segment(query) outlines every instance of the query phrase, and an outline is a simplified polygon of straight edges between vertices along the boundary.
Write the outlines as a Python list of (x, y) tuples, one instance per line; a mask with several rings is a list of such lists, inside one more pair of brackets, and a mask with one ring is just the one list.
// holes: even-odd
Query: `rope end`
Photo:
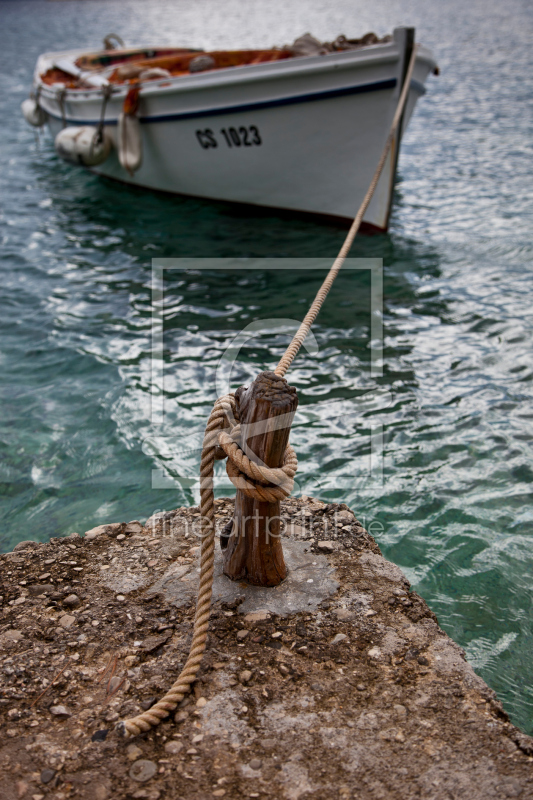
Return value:
[(126, 725), (124, 720), (120, 720), (115, 724), (115, 729), (118, 734), (121, 738), (128, 738), (129, 735), (127, 731)]

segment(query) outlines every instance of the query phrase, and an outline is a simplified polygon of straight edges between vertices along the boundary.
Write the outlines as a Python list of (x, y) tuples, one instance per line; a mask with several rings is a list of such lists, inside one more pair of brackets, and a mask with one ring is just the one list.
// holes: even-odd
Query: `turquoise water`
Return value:
[[(48, 136), (37, 142), (19, 114), (37, 55), (44, 50), (96, 45), (112, 30), (130, 41), (175, 42), (202, 47), (282, 44), (307, 30), (324, 39), (374, 30), (382, 35), (401, 23), (417, 25), (418, 38), (433, 49), (443, 74), (430, 80), (404, 142), (390, 234), (357, 240), (351, 256), (384, 258), (383, 377), (370, 373), (369, 274), (363, 271), (342, 274), (316, 326), (318, 354), (301, 354), (289, 377), (300, 394), (300, 414), (292, 437), (300, 458), (300, 491), (348, 501), (372, 529), (386, 555), (401, 566), (488, 683), (498, 692), (516, 724), (533, 733), (532, 587), (533, 529), (531, 444), (533, 436), (531, 229), (533, 206), (531, 191), (531, 6), (526, 2), (383, 2), (378, 5), (344, 1), (327, 8), (320, 2), (219, 2), (0, 1), (1, 118), (0, 227), (0, 548), (7, 551), (19, 540), (85, 530), (105, 520), (145, 518), (154, 511), (197, 500), (195, 490), (173, 479), (194, 474), (199, 458), (188, 437), (200, 430), (214, 396), (214, 371), (227, 345), (253, 319), (302, 316), (315, 291), (319, 273), (266, 270), (262, 257), (333, 257), (345, 236), (338, 228), (195, 200), (156, 196), (106, 182), (58, 162)], [(164, 284), (165, 429), (154, 427), (151, 415), (151, 258), (247, 258), (248, 271), (171, 273)], [(234, 386), (275, 362), (287, 338), (282, 331), (268, 331), (244, 348), (233, 373)], [(383, 481), (367, 478), (371, 431), (383, 431)], [(370, 391), (378, 400), (372, 408), (366, 401)]]

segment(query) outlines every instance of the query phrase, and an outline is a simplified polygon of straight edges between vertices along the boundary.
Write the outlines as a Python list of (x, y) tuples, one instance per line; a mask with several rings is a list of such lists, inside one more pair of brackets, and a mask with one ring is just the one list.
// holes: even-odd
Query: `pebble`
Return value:
[(13, 548), (13, 552), (17, 551), (31, 548), (35, 548), (38, 544), (34, 541), (30, 540), (27, 540), (20, 542)]
[(88, 540), (92, 540), (103, 534), (105, 532), (107, 525), (101, 525), (89, 530), (85, 532), (84, 538)]
[(357, 684), (356, 689), (361, 692), (366, 690), (366, 685), (362, 683), (358, 683), (360, 684)]
[(20, 631), (11, 629), (6, 631), (2, 634), (3, 638), (12, 641), (17, 642), (24, 638), (24, 634)]
[(37, 585), (32, 585), (28, 587), (28, 589), (30, 596), (39, 596), (39, 595), (53, 592), (56, 588), (51, 584), (35, 584)]
[(48, 768), (44, 768), (41, 772), (40, 779), (43, 784), (47, 784), (53, 779), (56, 774), (55, 770)]
[(20, 798), (24, 797), (29, 787), (29, 785), (26, 781), (18, 780), (15, 785), (17, 793), (17, 797)]
[(154, 697), (149, 698), (140, 702), (140, 704), (141, 708), (145, 711), (149, 710), (153, 705), (157, 702), (158, 698), (154, 696)]
[(116, 596), (116, 600), (121, 602), (126, 600), (124, 599), (126, 599), (124, 595), (120, 594)]
[[(177, 755), (183, 748), (183, 743), (176, 741), (170, 741), (165, 744), (164, 748), (166, 753), (173, 755)], [(194, 738), (193, 741), (194, 743)]]
[(44, 573), (39, 576), (38, 577), (39, 580), (43, 580), (47, 579), (51, 577), (51, 573)]
[(126, 749), (127, 757), (129, 761), (135, 761), (139, 759), (143, 752), (138, 746), (134, 744), (130, 744)]
[(106, 738), (108, 733), (108, 729), (100, 729), (102, 730), (98, 730), (92, 735), (91, 740), (91, 741), (96, 742), (100, 742), (105, 740)]
[(63, 601), (64, 605), (70, 608), (74, 608), (78, 607), (81, 603), (80, 598), (75, 594), (69, 594)]
[(264, 749), (268, 750), (272, 750), (276, 747), (277, 743), (276, 739), (270, 738), (265, 738), (260, 741), (260, 743), (263, 748)]
[(176, 712), (174, 716), (174, 721), (177, 723), (181, 723), (188, 719), (188, 712), (185, 710), (181, 710)]
[(249, 763), (250, 768), (254, 770), (258, 770), (260, 769), (262, 765), (262, 761), (257, 758), (253, 758)]
[(59, 620), (59, 625), (64, 628), (68, 628), (73, 624), (76, 622), (76, 617), (68, 614), (64, 614)]
[(307, 532), (305, 528), (299, 525), (291, 523), (287, 525), (286, 529), (284, 532), (286, 536), (291, 537), (298, 538), (296, 539), (306, 538)]
[(270, 618), (270, 613), (267, 611), (259, 611), (255, 612), (251, 612), (247, 614), (244, 618), (245, 622), (253, 623), (266, 620)]
[(252, 676), (252, 671), (250, 670), (244, 670), (239, 674), (239, 679), (242, 684), (246, 684), (247, 683), (251, 680)]
[(192, 742), (193, 746), (195, 744), (201, 743), (199, 742), (203, 741), (204, 735), (202, 734), (198, 734), (193, 737)]
[(337, 520), (341, 520), (346, 521), (353, 522), (355, 521), (355, 517), (353, 513), (347, 510), (342, 510), (338, 512), (337, 511), (336, 516)]
[(161, 793), (158, 789), (153, 789), (149, 791), (143, 790), (138, 790), (131, 795), (134, 800), (159, 800)]
[(522, 796), (523, 792), (523, 787), (514, 781), (510, 780), (500, 784), (496, 788), (502, 796), (514, 798)]
[(109, 797), (109, 793), (107, 788), (104, 784), (100, 783), (90, 783), (89, 795), (91, 798), (91, 800), (105, 800)]
[(278, 631), (272, 633), (271, 638), (274, 639), (278, 639), (282, 637), (282, 632)]
[(213, 794), (214, 797), (222, 797), (226, 794), (226, 790), (222, 788), (220, 789), (214, 790), (212, 794)]
[(332, 553), (335, 549), (335, 542), (328, 540), (317, 541), (317, 548), (323, 552)]
[(205, 707), (207, 703), (207, 699), (205, 697), (201, 697), (197, 700), (196, 704), (197, 708), (201, 708)]
[(418, 664), (422, 665), (423, 666), (427, 666), (429, 665), (429, 661), (428, 660), (425, 656), (422, 655), (417, 658)]
[(371, 617), (377, 615), (377, 613), (376, 611), (372, 609), (368, 609), (365, 613), (366, 618), (367, 617)]
[[(126, 526), (124, 530), (126, 534), (130, 535), (131, 534), (141, 534), (143, 531), (143, 526), (138, 520), (134, 520), (129, 522)], [(118, 535), (123, 535), (122, 533)]]
[(53, 706), (49, 709), (51, 714), (59, 718), (67, 718), (73, 716), (64, 705), (56, 705), (58, 706)]
[(278, 664), (278, 669), (280, 673), (284, 676), (288, 675), (290, 671), (288, 667), (284, 664)]
[(239, 641), (243, 640), (249, 635), (249, 631), (245, 629), (242, 629), (237, 632), (236, 637)]
[(347, 635), (342, 633), (338, 633), (334, 638), (331, 643), (331, 645), (334, 645), (339, 643), (347, 639)]
[(126, 538), (125, 534), (120, 534), (115, 538), (119, 541), (121, 541), (125, 539)]
[(345, 621), (346, 620), (350, 620), (353, 616), (353, 612), (346, 608), (340, 608), (335, 611), (335, 614), (337, 618), (337, 619)]
[(368, 651), (368, 656), (371, 658), (379, 659), (381, 656), (381, 651), (379, 647), (375, 646)]
[(157, 766), (154, 762), (144, 759), (140, 759), (133, 764), (129, 771), (129, 776), (135, 781), (143, 783), (151, 779), (157, 772)]

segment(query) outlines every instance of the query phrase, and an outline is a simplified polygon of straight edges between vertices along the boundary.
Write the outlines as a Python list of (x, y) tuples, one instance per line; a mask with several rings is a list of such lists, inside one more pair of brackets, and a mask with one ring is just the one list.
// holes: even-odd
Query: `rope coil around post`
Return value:
[(297, 460), (296, 453), (289, 444), (286, 449), (283, 466), (279, 468), (271, 468), (255, 463), (249, 459), (232, 436), (223, 431), (219, 435), (219, 443), (228, 459), (226, 470), (231, 481), (236, 488), (241, 490), (248, 496), (262, 501), (273, 502), (286, 498), (291, 494), (294, 484), (294, 479), (297, 469)]
[(213, 479), (217, 448), (221, 447), (228, 460), (228, 473), (233, 483), (251, 496), (272, 502), (272, 498), (283, 498), (289, 496), (292, 490), (297, 466), (297, 457), (292, 447), (287, 447), (284, 466), (278, 470), (255, 464), (243, 452), (234, 438), (240, 434), (239, 426), (230, 426), (231, 434), (224, 432), (230, 420), (236, 418), (238, 413), (234, 396), (230, 394), (217, 400), (211, 413), (205, 430), (200, 473), (202, 544), (201, 549), (200, 582), (191, 646), (186, 663), (178, 678), (164, 697), (147, 711), (134, 718), (119, 723), (119, 727), (125, 735), (133, 736), (150, 729), (168, 716), (189, 691), (197, 675), (205, 650), (211, 602), (214, 565), (215, 532)]
[[(191, 647), (184, 667), (178, 678), (164, 697), (147, 711), (133, 718), (117, 723), (123, 735), (132, 736), (149, 730), (167, 717), (190, 690), (191, 685), (195, 680), (205, 651), (212, 595), (215, 537), (213, 480), (215, 459), (227, 456), (229, 460), (228, 471), (232, 483), (253, 497), (264, 498), (259, 492), (266, 492), (277, 499), (288, 496), (292, 490), (293, 480), (298, 465), (293, 447), (287, 446), (283, 468), (273, 469), (255, 464), (243, 452), (235, 440), (240, 432), (231, 422), (239, 417), (234, 394), (228, 394), (216, 400), (205, 430), (200, 468), (201, 522), (202, 545), (201, 550), (200, 581)], [(347, 257), (379, 180), (404, 110), (408, 95), (416, 58), (417, 46), (413, 50), (389, 133), (373, 178), (339, 253), (298, 330), (275, 370), (275, 374), (283, 377), (297, 354), (324, 302), (338, 273)], [(230, 434), (226, 433), (225, 428), (230, 428)]]

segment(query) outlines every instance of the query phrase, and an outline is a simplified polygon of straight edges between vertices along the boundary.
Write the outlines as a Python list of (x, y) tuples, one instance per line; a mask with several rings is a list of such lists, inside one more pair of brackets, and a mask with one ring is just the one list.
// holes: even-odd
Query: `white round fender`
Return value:
[(47, 116), (46, 112), (44, 110), (34, 98), (26, 98), (21, 105), (22, 113), (25, 119), (31, 126), (40, 127), (46, 122)]
[(119, 117), (118, 124), (118, 153), (121, 166), (131, 175), (141, 166), (142, 160), (142, 145), (141, 126), (139, 120), (135, 115), (122, 112)]
[(59, 156), (70, 163), (79, 164), (89, 167), (103, 163), (109, 156), (112, 145), (111, 137), (104, 130), (100, 138), (96, 127), (85, 126), (79, 127), (67, 127), (60, 131), (55, 138), (55, 149)]

